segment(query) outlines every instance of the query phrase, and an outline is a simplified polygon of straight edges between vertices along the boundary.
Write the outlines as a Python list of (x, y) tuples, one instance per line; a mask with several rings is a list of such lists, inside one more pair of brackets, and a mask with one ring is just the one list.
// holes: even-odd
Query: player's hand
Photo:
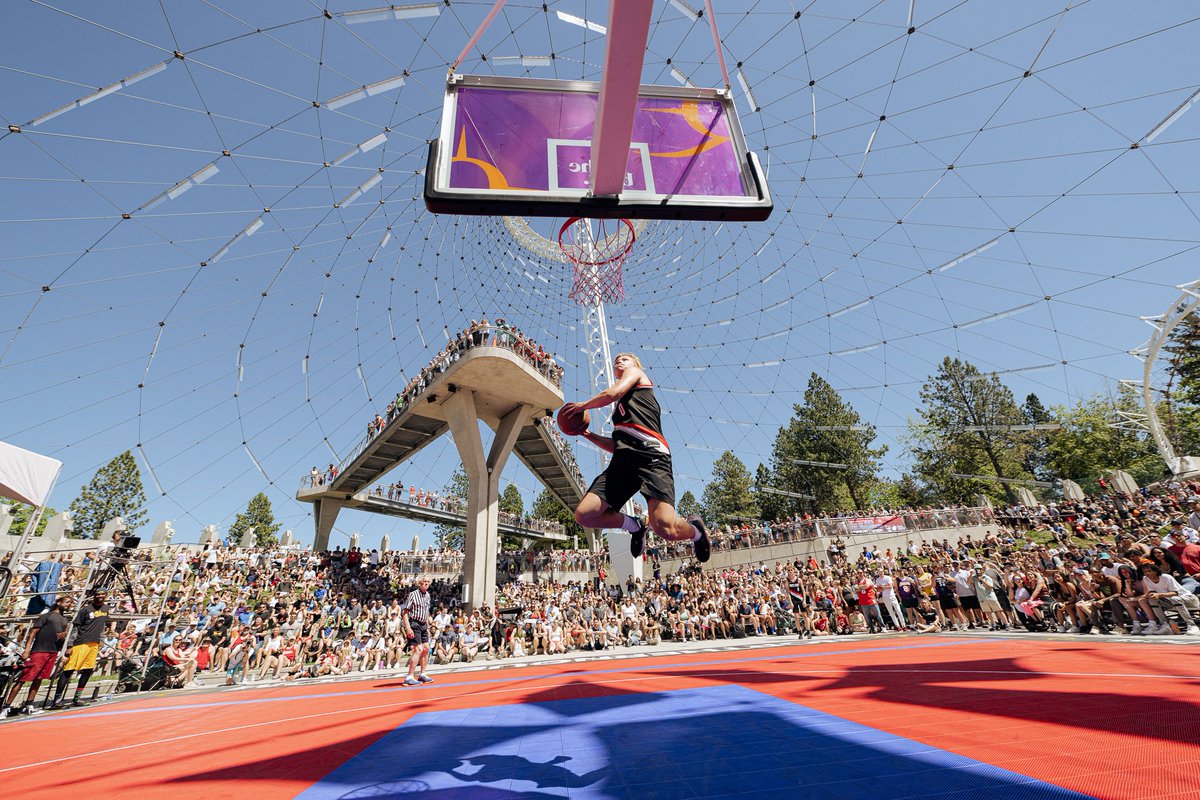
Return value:
[(565, 403), (563, 410), (572, 415), (581, 414), (585, 409), (585, 403), (579, 402)]

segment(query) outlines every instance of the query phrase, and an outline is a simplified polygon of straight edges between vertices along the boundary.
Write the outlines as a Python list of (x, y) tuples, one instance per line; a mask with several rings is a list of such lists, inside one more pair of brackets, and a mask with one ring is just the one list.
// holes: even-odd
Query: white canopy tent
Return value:
[(34, 453), (4, 442), (0, 442), (0, 496), (33, 506), (35, 510), (29, 520), (15, 549), (8, 568), (0, 571), (0, 594), (5, 593), (12, 578), (12, 569), (16, 567), (37, 528), (48, 500), (61, 471), (62, 462), (52, 458)]
[(60, 461), (28, 451), (4, 442), (0, 442), (0, 496), (36, 507), (44, 506), (60, 473), (62, 465)]

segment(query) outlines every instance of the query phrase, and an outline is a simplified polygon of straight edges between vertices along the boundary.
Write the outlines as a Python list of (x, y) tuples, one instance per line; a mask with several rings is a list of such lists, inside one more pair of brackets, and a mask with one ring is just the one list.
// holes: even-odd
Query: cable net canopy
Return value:
[[(438, 134), (447, 68), (491, 7), (486, 3), (305, 6), (216, 2), (114, 5), (67, 0), (13, 9), (0, 70), (5, 101), (0, 129), (0, 381), (0, 439), (65, 462), (53, 505), (65, 506), (101, 464), (128, 449), (138, 458), (153, 519), (173, 519), (183, 541), (209, 522), (224, 526), (264, 487), (283, 526), (306, 532), (311, 508), (293, 500), (298, 476), (341, 459), (370, 419), (471, 320), (503, 318), (555, 356), (570, 400), (589, 394), (576, 272), (556, 241), (562, 221), (432, 216), (421, 200), (427, 142)], [(1159, 312), (1194, 274), (1200, 226), (1194, 45), (1200, 23), (1186, 4), (1142, 4), (1135, 15), (1114, 0), (1057, 6), (952, 0), (819, 0), (799, 5), (751, 0), (714, 5), (747, 147), (760, 155), (777, 205), (766, 223), (656, 222), (639, 228), (620, 268), (625, 301), (606, 310), (613, 351), (638, 352), (660, 394), (679, 488), (699, 495), (717, 457), (731, 451), (751, 470), (769, 461), (775, 436), (815, 374), (827, 380), (878, 434), (886, 478), (900, 476), (922, 385), (948, 355), (1000, 376), (1019, 399), (1035, 392), (1046, 406), (1072, 403), (1142, 372), (1128, 351), (1147, 339), (1142, 316)], [(509, 1), (459, 72), (598, 81), (606, 36), (597, 3)], [(655, 3), (643, 75), (645, 83), (723, 86), (707, 21), (663, 0)], [(410, 486), (442, 489), (456, 458), (449, 440), (431, 445), (395, 476)], [(362, 530), (407, 539), (392, 521), (371, 522)], [(510, 464), (528, 509), (537, 487)]]

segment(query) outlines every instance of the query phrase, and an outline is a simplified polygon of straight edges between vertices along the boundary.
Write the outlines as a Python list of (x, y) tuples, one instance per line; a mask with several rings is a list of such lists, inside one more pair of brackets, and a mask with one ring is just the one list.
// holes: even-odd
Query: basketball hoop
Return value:
[[(563, 224), (558, 234), (558, 243), (563, 255), (573, 266), (573, 287), (568, 296), (582, 306), (594, 306), (601, 302), (615, 303), (624, 300), (622, 266), (638, 235), (629, 219), (595, 220), (597, 230), (593, 231), (592, 220), (573, 216)], [(616, 229), (610, 233), (605, 226), (614, 224)]]

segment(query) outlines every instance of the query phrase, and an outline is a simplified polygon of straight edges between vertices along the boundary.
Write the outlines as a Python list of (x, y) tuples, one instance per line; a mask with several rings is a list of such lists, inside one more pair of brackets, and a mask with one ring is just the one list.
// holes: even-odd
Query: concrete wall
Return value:
[[(753, 565), (761, 563), (770, 564), (808, 559), (811, 554), (821, 563), (827, 562), (827, 551), (833, 539), (822, 536), (814, 539), (753, 548), (714, 552), (706, 566), (707, 570)], [(891, 548), (893, 555), (903, 550), (910, 539), (918, 545), (925, 541), (948, 539), (953, 543), (960, 537), (970, 536), (978, 542), (989, 532), (997, 528), (993, 525), (965, 525), (957, 527), (933, 529), (922, 531), (909, 531), (883, 535), (843, 536), (842, 540), (846, 547), (851, 561), (858, 556), (864, 546), (877, 546), (881, 552)], [(681, 558), (661, 560), (662, 572), (666, 574), (677, 570), (682, 562)], [(619, 576), (623, 582), (625, 576)]]

